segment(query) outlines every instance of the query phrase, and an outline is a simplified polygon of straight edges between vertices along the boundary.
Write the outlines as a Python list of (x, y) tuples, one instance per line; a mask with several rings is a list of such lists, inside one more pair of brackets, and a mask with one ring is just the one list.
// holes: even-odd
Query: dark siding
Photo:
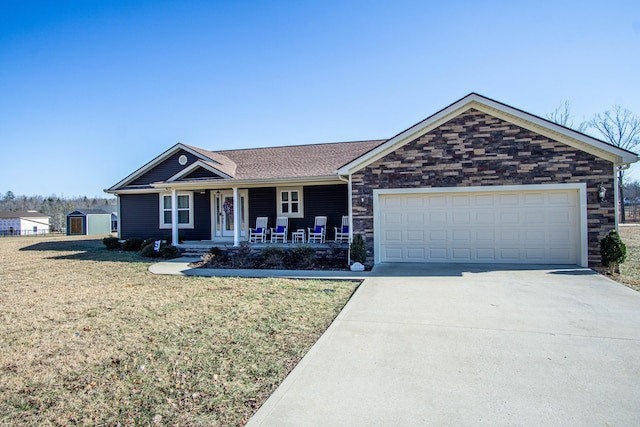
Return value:
[(253, 188), (249, 189), (249, 227), (255, 227), (257, 217), (267, 216), (269, 218), (268, 227), (275, 227), (276, 215), (277, 217), (276, 208), (276, 189), (272, 187), (267, 188)]
[(334, 231), (333, 227), (340, 227), (343, 215), (348, 215), (348, 189), (346, 184), (342, 185), (314, 186), (305, 186), (303, 189), (305, 219), (292, 219), (290, 223), (291, 229), (313, 227), (315, 216), (327, 216), (327, 240), (333, 240), (334, 236)]
[[(164, 181), (176, 174), (182, 170), (188, 167), (193, 163), (199, 159), (188, 152), (181, 150), (176, 153), (144, 174), (133, 181), (128, 185), (144, 185), (160, 181)], [(179, 164), (178, 159), (183, 154), (187, 156), (187, 162), (184, 166)]]
[(133, 237), (146, 238), (160, 237), (165, 238), (170, 235), (171, 231), (167, 229), (159, 230), (159, 194), (123, 194), (119, 196), (120, 200), (120, 226), (121, 238), (125, 239)]
[[(126, 239), (131, 237), (150, 238), (158, 237), (167, 238), (171, 235), (171, 229), (159, 229), (159, 194), (122, 194), (120, 200), (121, 219), (120, 217), (121, 238)], [(182, 239), (189, 240), (207, 240), (211, 238), (211, 228), (210, 219), (211, 215), (209, 197), (209, 193), (201, 194), (197, 192), (194, 195), (194, 229), (180, 229), (179, 234)]]
[(186, 176), (180, 179), (186, 179), (184, 180), (200, 178), (223, 179), (220, 176), (204, 168), (200, 167), (199, 167)]
[(180, 236), (188, 240), (211, 240), (211, 208), (210, 195), (209, 191), (205, 191), (203, 195), (198, 192), (194, 192), (194, 229), (183, 229), (179, 230)]
[[(347, 184), (343, 185), (315, 186), (307, 186), (303, 187), (304, 207), (304, 218), (289, 218), (289, 230), (291, 231), (301, 228), (313, 227), (315, 216), (327, 216), (328, 227), (327, 232), (327, 239), (333, 240), (334, 234), (333, 227), (340, 227), (343, 215), (348, 215), (348, 197)], [(277, 202), (276, 187), (249, 189), (250, 217), (249, 227), (254, 227), (257, 216), (269, 216), (269, 227), (274, 227), (277, 214)]]

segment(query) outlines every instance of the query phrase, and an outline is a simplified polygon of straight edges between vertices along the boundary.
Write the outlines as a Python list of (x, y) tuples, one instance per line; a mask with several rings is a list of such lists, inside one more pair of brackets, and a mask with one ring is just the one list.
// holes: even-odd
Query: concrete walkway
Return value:
[(150, 266), (149, 271), (154, 274), (163, 275), (178, 275), (208, 277), (248, 277), (257, 278), (276, 277), (299, 278), (320, 278), (330, 280), (362, 280), (372, 272), (331, 271), (305, 270), (238, 269), (219, 269), (197, 268), (189, 267), (190, 263), (201, 261), (199, 257), (190, 258), (186, 257), (182, 257), (157, 263)]
[(381, 265), (369, 275), (331, 326), (249, 422), (247, 426), (387, 426), (410, 425), (458, 426), (485, 425), (622, 426), (639, 425), (640, 414), (640, 294), (594, 273), (588, 269), (551, 267), (525, 268), (467, 265)]

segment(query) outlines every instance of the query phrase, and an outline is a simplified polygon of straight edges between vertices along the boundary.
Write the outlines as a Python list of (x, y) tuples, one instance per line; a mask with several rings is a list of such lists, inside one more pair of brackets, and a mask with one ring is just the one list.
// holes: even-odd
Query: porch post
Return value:
[(178, 221), (177, 198), (177, 190), (172, 188), (171, 199), (171, 216), (172, 222), (171, 220), (172, 228), (172, 244), (175, 246), (179, 244), (178, 225)]
[(239, 193), (237, 187), (233, 187), (233, 210), (234, 232), (234, 246), (238, 246), (240, 241), (240, 235), (241, 229), (240, 231), (241, 224), (240, 215), (241, 211), (240, 210)]

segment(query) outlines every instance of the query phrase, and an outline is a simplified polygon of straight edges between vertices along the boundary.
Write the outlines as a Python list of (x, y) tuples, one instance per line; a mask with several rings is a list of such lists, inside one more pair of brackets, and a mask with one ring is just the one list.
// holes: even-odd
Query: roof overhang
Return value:
[(378, 160), (405, 144), (416, 139), (470, 109), (475, 109), (544, 136), (558, 141), (596, 156), (612, 162), (617, 165), (632, 163), (638, 161), (638, 156), (634, 153), (618, 148), (592, 137), (541, 118), (477, 94), (472, 93), (404, 131), (362, 156), (336, 170), (339, 175), (349, 175)]
[(232, 188), (236, 187), (241, 188), (252, 188), (282, 186), (315, 185), (326, 185), (345, 184), (337, 175), (329, 175), (327, 176), (322, 176), (295, 178), (278, 178), (254, 180), (230, 179), (223, 179), (184, 181), (160, 182), (151, 184), (152, 188), (167, 190), (175, 189), (180, 190), (224, 189)]

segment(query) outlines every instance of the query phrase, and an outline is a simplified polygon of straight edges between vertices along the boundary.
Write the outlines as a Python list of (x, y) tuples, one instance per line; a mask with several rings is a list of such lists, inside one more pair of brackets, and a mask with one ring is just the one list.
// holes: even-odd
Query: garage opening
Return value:
[(425, 189), (414, 193), (403, 190), (397, 194), (379, 193), (375, 210), (376, 262), (427, 262), (561, 264), (585, 264), (581, 249), (583, 239), (581, 233), (580, 188), (552, 189), (533, 189), (540, 186), (522, 186), (515, 190), (510, 190), (505, 187), (466, 189)]

